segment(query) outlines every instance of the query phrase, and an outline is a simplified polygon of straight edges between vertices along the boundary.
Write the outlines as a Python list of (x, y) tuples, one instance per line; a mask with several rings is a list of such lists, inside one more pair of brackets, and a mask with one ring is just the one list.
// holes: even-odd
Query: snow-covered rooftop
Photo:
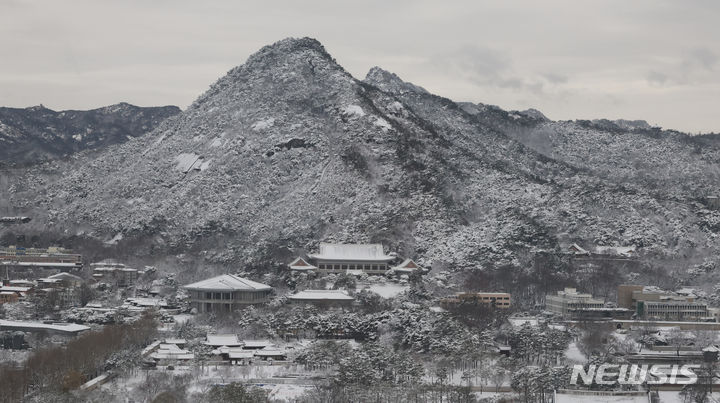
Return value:
[(62, 272), (47, 277), (47, 279), (55, 280), (70, 281), (82, 281), (84, 280), (80, 277), (69, 273), (63, 272)]
[(247, 290), (269, 290), (273, 288), (270, 286), (230, 274), (225, 274), (219, 276), (186, 285), (182, 288), (196, 290), (211, 290), (224, 291)]
[(263, 348), (273, 346), (272, 342), (271, 342), (267, 340), (243, 340), (242, 343), (245, 349), (246, 348)]
[(414, 260), (408, 258), (398, 265), (399, 266), (392, 267), (392, 269), (398, 272), (412, 272), (417, 270), (421, 268), (413, 261)]
[(264, 348), (260, 350), (255, 351), (255, 356), (260, 356), (260, 357), (264, 356), (266, 357), (281, 356), (285, 356), (286, 354), (285, 350), (282, 350), (274, 347), (270, 347), (268, 348)]
[(223, 346), (231, 347), (240, 346), (243, 344), (238, 338), (235, 334), (209, 334), (205, 337), (207, 338), (206, 345), (218, 347)]
[(0, 286), (0, 291), (18, 292), (23, 293), (27, 292), (32, 289), (29, 287), (24, 287), (6, 286)]
[(381, 244), (340, 244), (320, 243), (318, 254), (309, 255), (310, 258), (320, 260), (358, 261), (382, 261), (386, 262), (394, 259), (394, 256), (386, 255)]
[(317, 267), (310, 264), (300, 257), (298, 257), (289, 264), (289, 269), (294, 270), (304, 271), (317, 269)]
[(598, 246), (595, 250), (599, 253), (606, 254), (621, 255), (619, 256), (629, 257), (634, 255), (636, 251), (636, 247), (634, 246), (625, 247), (621, 246)]
[(163, 299), (143, 297), (137, 297), (135, 298), (128, 298), (126, 301), (127, 304), (140, 307), (168, 307), (167, 301)]
[(22, 286), (24, 285), (29, 286), (33, 286), (34, 284), (34, 282), (29, 280), (23, 279), (19, 279), (21, 280), (11, 280), (8, 282), (12, 285), (17, 286)]
[(0, 320), (0, 330), (21, 330), (25, 329), (44, 330), (67, 333), (77, 333), (91, 329), (87, 326), (69, 323), (61, 323), (47, 324), (39, 322), (13, 321), (5, 320)]
[(11, 262), (12, 265), (21, 266), (28, 266), (51, 267), (76, 267), (82, 265), (79, 263), (74, 263), (52, 262), (26, 262), (28, 261), (22, 262)]
[(589, 254), (589, 252), (585, 249), (580, 246), (576, 243), (574, 243), (568, 247), (569, 251), (576, 254)]
[(294, 300), (335, 300), (344, 301), (355, 300), (346, 291), (342, 290), (304, 290), (290, 296), (289, 299)]
[(231, 349), (227, 354), (230, 359), (241, 359), (250, 358), (254, 357), (255, 353), (253, 351), (249, 351), (240, 349)]

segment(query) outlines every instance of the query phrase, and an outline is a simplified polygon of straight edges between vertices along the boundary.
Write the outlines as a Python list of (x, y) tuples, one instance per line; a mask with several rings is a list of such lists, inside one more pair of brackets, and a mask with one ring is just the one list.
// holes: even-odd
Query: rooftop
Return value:
[(206, 336), (207, 340), (205, 344), (211, 346), (225, 346), (229, 347), (240, 346), (243, 344), (242, 343), (235, 334), (209, 334)]
[(313, 270), (318, 268), (310, 264), (300, 257), (299, 257), (289, 264), (289, 268), (292, 270)]
[(272, 342), (267, 340), (243, 340), (243, 346), (246, 348), (262, 348), (269, 347), (273, 346)]
[(82, 281), (84, 280), (80, 277), (69, 273), (63, 272), (62, 272), (47, 277), (47, 279), (71, 281)]
[(24, 329), (45, 330), (68, 333), (77, 333), (91, 329), (87, 326), (69, 323), (57, 323), (49, 324), (38, 322), (14, 321), (4, 320), (0, 320), (0, 330), (10, 330), (15, 329), (20, 330)]
[(328, 260), (351, 261), (390, 261), (394, 259), (394, 256), (386, 255), (381, 244), (340, 244), (320, 243), (318, 254), (309, 255), (311, 259)]
[(269, 290), (273, 288), (270, 286), (230, 274), (226, 274), (183, 286), (184, 289), (199, 290), (227, 291), (244, 290)]
[(409, 259), (406, 259), (401, 263), (397, 266), (393, 267), (392, 269), (399, 272), (411, 272), (420, 269), (420, 268), (413, 260), (408, 258)]
[(343, 300), (347, 301), (350, 300), (355, 300), (346, 291), (342, 290), (305, 290), (297, 293), (288, 297), (292, 300)]
[(32, 289), (29, 287), (25, 287), (5, 286), (0, 286), (0, 291), (19, 292), (23, 293), (26, 292), (30, 291)]
[(285, 350), (283, 350), (276, 348), (262, 348), (264, 349), (257, 350), (255, 353), (256, 356), (274, 357), (275, 356), (285, 356), (286, 354)]

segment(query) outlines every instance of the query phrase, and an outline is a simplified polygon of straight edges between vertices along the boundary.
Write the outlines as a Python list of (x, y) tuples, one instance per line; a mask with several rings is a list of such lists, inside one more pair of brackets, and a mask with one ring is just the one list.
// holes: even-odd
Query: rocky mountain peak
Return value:
[(363, 81), (377, 87), (386, 92), (394, 94), (402, 94), (408, 92), (412, 92), (428, 94), (428, 91), (421, 87), (405, 81), (395, 74), (376, 66), (370, 69)]
[(221, 99), (225, 101), (229, 99), (238, 99), (238, 93), (246, 94), (258, 92), (256, 96), (272, 96), (276, 98), (285, 98), (297, 91), (306, 91), (308, 87), (334, 85), (340, 82), (355, 82), (351, 75), (344, 70), (327, 52), (321, 43), (314, 39), (306, 38), (288, 38), (264, 47), (249, 57), (245, 63), (230, 70), (227, 75), (221, 78), (204, 94), (197, 99), (190, 110), (214, 99)]

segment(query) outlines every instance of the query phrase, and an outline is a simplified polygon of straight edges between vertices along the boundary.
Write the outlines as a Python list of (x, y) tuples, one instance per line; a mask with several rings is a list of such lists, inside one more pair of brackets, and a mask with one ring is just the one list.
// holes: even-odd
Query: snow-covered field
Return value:
[(366, 289), (373, 292), (378, 294), (384, 298), (393, 298), (409, 288), (407, 285), (398, 284), (394, 283), (375, 283), (371, 284), (357, 284), (357, 290)]
[(565, 357), (572, 363), (586, 363), (586, 358), (582, 352), (578, 348), (576, 343), (572, 342), (568, 347), (565, 353)]

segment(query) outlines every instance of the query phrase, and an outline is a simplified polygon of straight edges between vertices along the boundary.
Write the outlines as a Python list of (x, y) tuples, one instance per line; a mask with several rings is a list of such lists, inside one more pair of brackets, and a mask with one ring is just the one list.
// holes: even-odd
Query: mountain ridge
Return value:
[(0, 164), (13, 166), (36, 163), (65, 157), (81, 151), (104, 148), (110, 145), (126, 141), (128, 137), (140, 136), (154, 129), (162, 120), (180, 113), (180, 109), (174, 106), (152, 107), (139, 107), (122, 102), (117, 104), (84, 111), (80, 110), (54, 111), (41, 105), (25, 108), (16, 108), (0, 107)]
[[(138, 255), (190, 253), (210, 265), (234, 263), (264, 271), (283, 265), (296, 252), (314, 249), (319, 241), (382, 242), (388, 248), (440, 270), (475, 270), (510, 265), (519, 269), (530, 264), (533, 249), (556, 250), (568, 239), (585, 244), (632, 246), (659, 259), (700, 258), (720, 249), (717, 233), (720, 214), (703, 206), (698, 195), (720, 184), (716, 171), (720, 167), (717, 143), (707, 139), (698, 158), (694, 146), (677, 134), (647, 130), (639, 136), (623, 136), (593, 124), (551, 121), (534, 113), (510, 112), (489, 105), (460, 103), (430, 93), (379, 68), (373, 68), (362, 82), (345, 71), (315, 39), (287, 39), (263, 48), (209, 87), (186, 111), (160, 124), (152, 133), (112, 147), (98, 156), (82, 156), (61, 169), (63, 182), (47, 181), (32, 189), (17, 183), (11, 192), (14, 205), (41, 204), (47, 227), (128, 247), (133, 244)], [(662, 173), (671, 164), (649, 156), (663, 150), (663, 157), (676, 153), (685, 170), (699, 180), (691, 184), (681, 176)], [(635, 145), (647, 148), (642, 161), (625, 152)], [(670, 184), (663, 189), (655, 186), (661, 180)]]

